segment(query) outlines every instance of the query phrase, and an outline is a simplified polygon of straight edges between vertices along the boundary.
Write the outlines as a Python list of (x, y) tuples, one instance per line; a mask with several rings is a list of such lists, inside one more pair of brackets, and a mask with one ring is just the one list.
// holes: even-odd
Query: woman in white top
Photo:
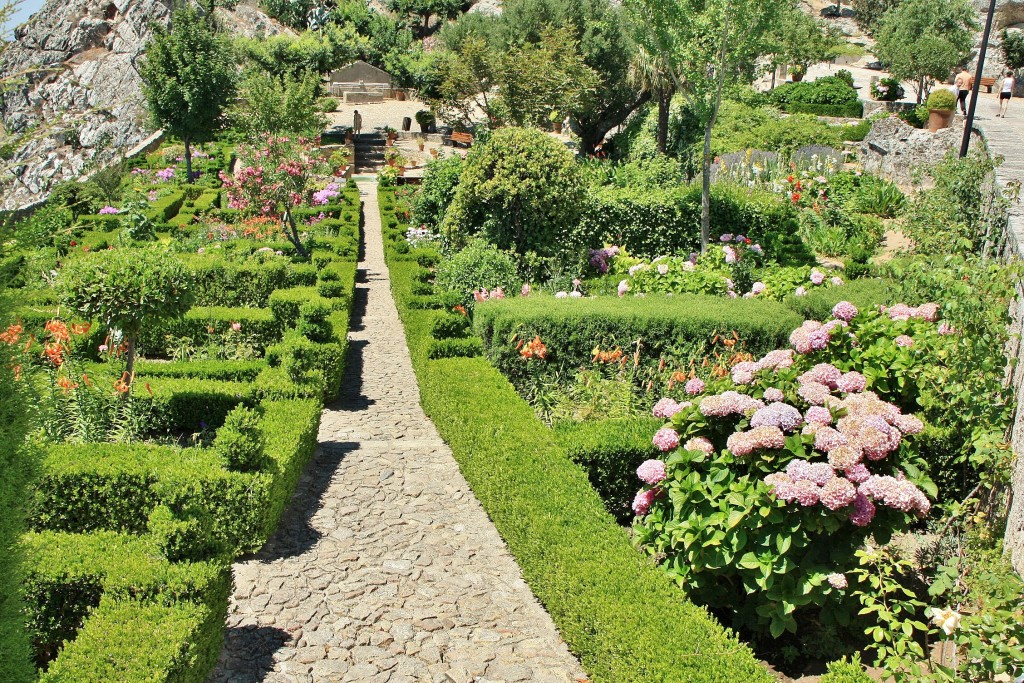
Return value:
[(1008, 70), (1002, 81), (999, 97), (999, 112), (997, 115), (1005, 118), (1009, 102), (1011, 98), (1014, 82), (1013, 72)]

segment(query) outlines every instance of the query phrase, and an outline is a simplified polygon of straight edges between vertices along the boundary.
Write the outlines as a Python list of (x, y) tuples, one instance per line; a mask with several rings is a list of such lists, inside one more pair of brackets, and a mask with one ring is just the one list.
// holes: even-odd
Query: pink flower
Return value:
[(831, 466), (826, 463), (821, 462), (811, 463), (805, 460), (800, 459), (796, 459), (789, 462), (786, 469), (786, 474), (795, 481), (810, 481), (818, 485), (823, 485), (835, 478), (835, 474)]
[(957, 329), (944, 321), (938, 325), (937, 330), (940, 335), (952, 335), (957, 333)]
[(107, 344), (103, 344), (99, 345), (98, 350), (101, 353), (105, 353), (108, 351), (108, 347), (109, 348)]
[(848, 322), (858, 315), (859, 311), (853, 304), (847, 301), (840, 301), (833, 307), (832, 312), (833, 317)]
[(844, 281), (839, 276), (834, 276), (830, 278), (830, 283), (834, 286), (840, 286), (844, 285)]
[(935, 303), (926, 303), (918, 306), (914, 317), (930, 322), (934, 322), (938, 320), (939, 309), (939, 305)]
[(749, 384), (753, 381), (756, 368), (755, 362), (745, 361), (736, 364), (732, 369), (731, 376), (734, 383), (740, 385), (745, 385)]
[(706, 386), (704, 381), (698, 378), (692, 378), (685, 383), (685, 392), (690, 395), (694, 395), (702, 393)]
[(799, 384), (814, 383), (814, 382), (826, 385), (829, 389), (834, 389), (842, 374), (839, 369), (830, 364), (824, 363), (820, 363), (798, 377)]
[(914, 340), (910, 336), (906, 335), (900, 335), (894, 339), (894, 343), (898, 346), (903, 347), (912, 347), (914, 344)]
[(521, 291), (521, 296), (526, 297), (530, 295), (531, 291), (530, 285), (527, 283), (522, 286)]
[(775, 387), (770, 387), (765, 389), (763, 397), (765, 401), (777, 402), (785, 401), (785, 395), (783, 391)]
[(653, 408), (652, 413), (654, 417), (666, 419), (670, 418), (684, 407), (671, 398), (665, 397), (658, 401)]
[(752, 283), (752, 288), (751, 290), (754, 295), (758, 295), (764, 291), (766, 287), (765, 283), (759, 281)]
[(811, 381), (803, 384), (799, 387), (797, 392), (799, 396), (812, 405), (824, 405), (831, 396), (831, 391), (828, 386), (820, 383)]
[(795, 501), (805, 507), (812, 506), (818, 503), (820, 499), (820, 487), (813, 482), (808, 480), (800, 480), (787, 485), (779, 485), (775, 487), (776, 496), (787, 502), (791, 502)]
[(694, 437), (687, 441), (684, 446), (684, 450), (691, 451), (697, 451), (709, 454), (714, 453), (714, 447), (710, 440), (704, 437)]
[(791, 333), (789, 340), (791, 344), (798, 353), (805, 354), (815, 351), (822, 350), (826, 348), (831, 337), (829, 331), (820, 323), (816, 321), (807, 320), (798, 328)]
[(842, 470), (848, 472), (860, 464), (863, 456), (861, 450), (855, 446), (847, 445), (841, 445), (831, 448), (828, 452), (828, 461), (830, 466), (837, 470)]
[(728, 264), (736, 263), (737, 257), (735, 250), (729, 245), (723, 247), (723, 252), (725, 256), (725, 262)]
[(101, 208), (98, 213), (101, 215), (114, 215), (119, 214), (120, 210), (115, 207), (107, 205)]
[(758, 370), (770, 369), (775, 370), (789, 368), (794, 364), (794, 352), (790, 349), (785, 349), (781, 350), (774, 350), (768, 353), (761, 359), (756, 364)]
[(785, 443), (785, 438), (780, 428), (768, 426), (761, 426), (746, 432), (735, 432), (728, 438), (727, 447), (736, 457), (743, 457), (759, 449), (778, 449), (783, 447)]
[(822, 505), (830, 510), (837, 510), (851, 504), (854, 500), (856, 496), (856, 488), (851, 482), (841, 477), (834, 477), (824, 484), (820, 493), (820, 498)]
[(877, 415), (860, 415), (854, 414), (841, 418), (837, 426), (840, 432), (849, 440), (856, 443), (863, 451), (865, 457), (870, 460), (879, 460), (884, 458), (898, 447), (902, 437), (900, 431), (888, 424), (885, 419)]
[(629, 285), (627, 280), (621, 280), (618, 286), (617, 291), (619, 297), (623, 297), (629, 290)]
[(848, 586), (848, 581), (844, 574), (840, 573), (832, 573), (827, 576), (828, 583), (834, 588), (838, 590), (845, 590)]
[(840, 446), (846, 446), (849, 442), (847, 436), (831, 427), (823, 426), (818, 429), (815, 433), (815, 448), (820, 451), (827, 453)]
[(814, 269), (811, 273), (809, 278), (812, 284), (817, 285), (821, 285), (824, 281), (826, 279), (826, 275), (820, 271)]
[(868, 480), (871, 476), (870, 472), (863, 463), (859, 463), (844, 471), (847, 479), (856, 484), (862, 483)]
[(859, 372), (852, 371), (844, 374), (840, 377), (836, 384), (838, 390), (844, 393), (854, 393), (862, 391), (866, 388), (866, 378)]
[(667, 478), (667, 473), (665, 463), (659, 460), (653, 459), (649, 459), (640, 465), (637, 470), (637, 474), (639, 479), (652, 486), (659, 483)]
[(647, 514), (657, 495), (655, 489), (639, 490), (634, 499), (632, 505), (632, 509), (637, 516), (643, 516)]
[(233, 322), (232, 321), (231, 326), (232, 331), (236, 332), (240, 332), (242, 328), (242, 326), (240, 322)]
[(756, 410), (764, 407), (764, 403), (747, 395), (732, 391), (726, 391), (719, 395), (706, 396), (700, 403), (700, 412), (706, 416), (723, 417), (736, 414), (741, 415), (751, 410)]
[(657, 448), (663, 452), (669, 451), (675, 448), (679, 445), (679, 437), (677, 432), (673, 429), (666, 427), (658, 430), (653, 438), (653, 443)]
[(812, 406), (807, 411), (805, 415), (805, 421), (817, 423), (823, 425), (830, 425), (833, 419), (831, 413), (827, 408), (819, 406)]
[(808, 293), (807, 292), (806, 288), (802, 286), (798, 286), (794, 292), (794, 295), (800, 297), (804, 296)]
[(901, 414), (894, 416), (893, 423), (896, 428), (905, 435), (912, 435), (920, 433), (924, 429), (924, 424), (920, 419), (913, 415), (905, 415)]
[(669, 266), (666, 264), (660, 264), (657, 266), (657, 270), (660, 275), (666, 275), (669, 271)]
[(554, 295), (556, 299), (559, 299), (568, 298), (568, 293), (564, 291), (559, 291)]

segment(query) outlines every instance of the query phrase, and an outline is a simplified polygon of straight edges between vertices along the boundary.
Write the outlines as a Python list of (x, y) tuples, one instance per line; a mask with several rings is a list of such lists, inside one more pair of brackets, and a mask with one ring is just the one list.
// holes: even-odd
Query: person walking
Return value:
[(973, 88), (974, 80), (974, 76), (964, 68), (957, 75), (954, 80), (954, 84), (957, 89), (957, 95), (962, 113), (966, 116), (967, 112), (967, 98)]
[(1009, 102), (1011, 98), (1014, 85), (1014, 79), (1012, 70), (1007, 70), (1002, 82), (999, 95), (999, 113), (996, 115), (1005, 118)]
[(353, 134), (358, 136), (361, 132), (362, 122), (362, 115), (355, 109), (353, 117)]

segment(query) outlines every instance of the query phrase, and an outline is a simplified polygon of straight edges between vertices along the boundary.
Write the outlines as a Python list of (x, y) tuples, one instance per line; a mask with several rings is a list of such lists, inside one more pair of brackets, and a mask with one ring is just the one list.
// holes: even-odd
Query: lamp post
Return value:
[(960, 159), (967, 155), (971, 136), (984, 65), (993, 19), (996, 9), (996, 0), (990, 0), (978, 60), (966, 121), (959, 154)]

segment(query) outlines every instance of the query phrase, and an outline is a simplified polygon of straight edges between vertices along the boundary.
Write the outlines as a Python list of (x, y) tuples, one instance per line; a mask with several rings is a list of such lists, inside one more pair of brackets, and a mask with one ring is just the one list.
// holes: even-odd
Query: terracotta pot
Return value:
[(396, 99), (399, 101), (405, 101), (406, 99), (406, 93), (404, 89), (400, 89), (396, 91), (395, 90)]
[(805, 76), (805, 72), (795, 72), (790, 74), (793, 82), (801, 82)]
[(406, 170), (404, 166), (398, 168), (398, 176), (402, 177), (403, 176), (404, 176)]
[(929, 131), (934, 133), (941, 129), (949, 127), (956, 110), (948, 110), (930, 109), (929, 114), (928, 127)]
[(439, 157), (439, 150), (436, 148), (432, 148), (430, 151), (431, 155), (435, 158)]
[(559, 121), (553, 123), (553, 132), (557, 134), (561, 134), (563, 129), (563, 122)]
[(418, 146), (419, 151), (423, 151), (425, 147), (424, 143), (419, 143)]

